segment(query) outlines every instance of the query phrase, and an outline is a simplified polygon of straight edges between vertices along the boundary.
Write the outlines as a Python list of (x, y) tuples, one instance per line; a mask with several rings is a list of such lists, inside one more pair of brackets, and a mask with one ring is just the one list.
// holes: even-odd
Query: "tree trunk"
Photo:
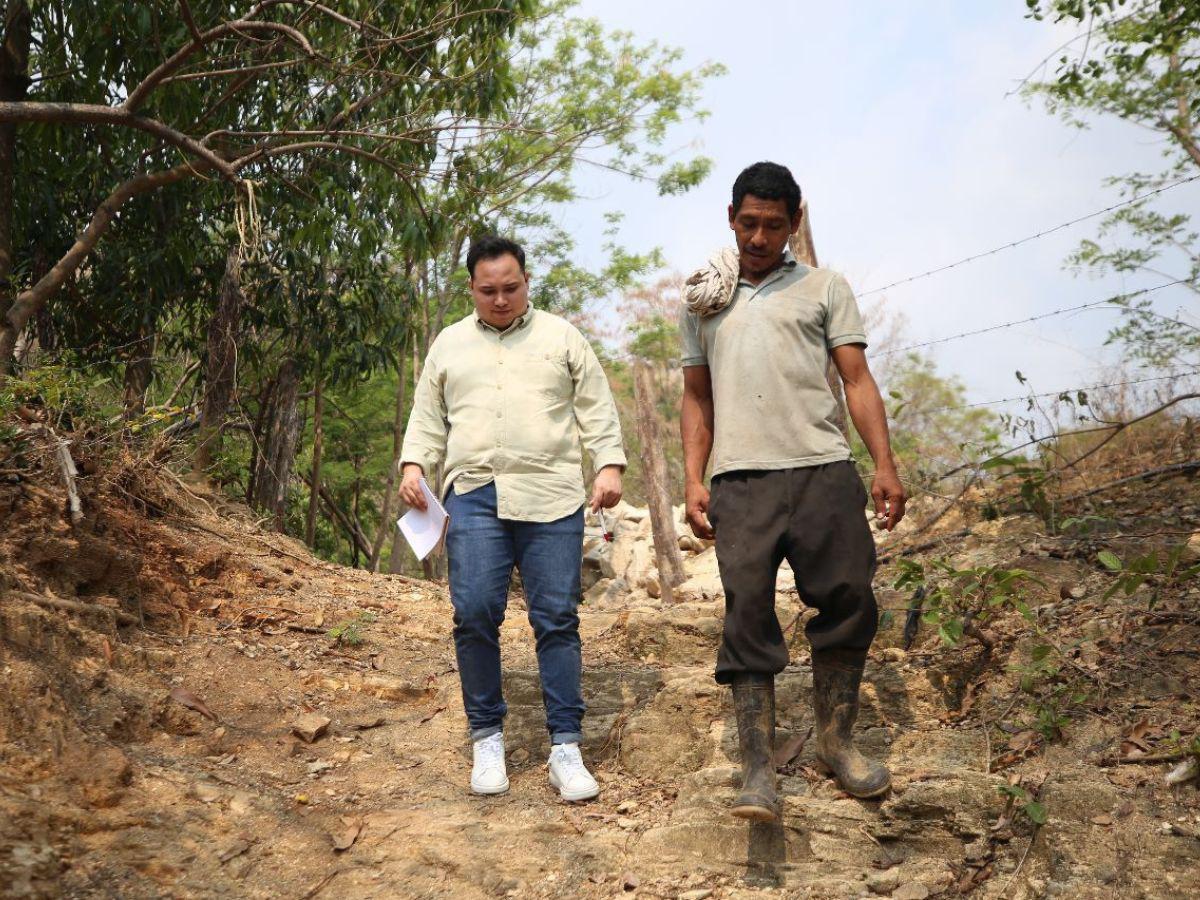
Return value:
[(259, 436), (263, 434), (265, 430), (264, 424), (272, 403), (277, 381), (277, 376), (269, 379), (259, 392), (257, 410), (254, 424), (251, 431), (252, 436), (245, 497), (247, 505), (253, 505), (254, 501), (261, 451)]
[(209, 324), (207, 335), (207, 366), (199, 436), (193, 456), (193, 470), (202, 472), (211, 466), (214, 457), (220, 448), (222, 429), (229, 404), (233, 397), (236, 381), (237, 346), (236, 342), (244, 300), (240, 282), (242, 259), (240, 243), (233, 243), (228, 247), (224, 275), (222, 279), (217, 307)]
[(272, 515), (274, 528), (281, 532), (285, 531), (287, 504), (287, 489), (298, 442), (300, 426), (299, 401), (299, 364), (289, 357), (280, 367), (270, 412), (266, 419), (264, 433), (260, 435), (261, 453), (255, 479), (254, 502), (257, 507)]
[(391, 460), (386, 479), (381, 514), (381, 518), (373, 545), (369, 565), (371, 572), (378, 572), (382, 548), (386, 537), (396, 529), (392, 521), (392, 505), (396, 489), (397, 469), (400, 461), (405, 427), (404, 412), (407, 389), (407, 351), (408, 337), (406, 333), (400, 354), (400, 363), (397, 370), (397, 385), (393, 427), (393, 448)]
[[(13, 269), (13, 207), (14, 201), (16, 124), (11, 123), (0, 125), (0, 355), (0, 373), (14, 354), (17, 334), (10, 326), (6, 319), (14, 298), (14, 286), (11, 280)], [(31, 16), (25, 0), (11, 0), (6, 5), (4, 17), (4, 42), (0, 50), (0, 101), (19, 102), (24, 100), (30, 83), (28, 75), (28, 57), (31, 40)]]
[[(361, 465), (361, 457), (356, 456), (354, 461), (355, 475), (352, 500), (352, 518), (357, 533), (362, 534), (363, 530), (359, 513), (360, 513), (361, 478), (359, 474)], [(352, 560), (352, 567), (359, 568), (359, 557), (360, 549), (357, 541), (353, 547)], [(366, 561), (369, 563), (369, 547)]]
[(674, 525), (672, 505), (669, 494), (664, 451), (662, 444), (651, 374), (647, 365), (642, 360), (635, 360), (633, 368), (637, 421), (644, 486), (650, 516), (663, 603), (674, 603), (674, 587), (685, 581), (682, 558)]
[(139, 417), (145, 412), (146, 398), (153, 372), (153, 359), (155, 343), (153, 323), (149, 329), (143, 328), (138, 340), (131, 349), (131, 357), (126, 361), (123, 382), (123, 417), (127, 422)]
[[(798, 261), (815, 268), (818, 264), (811, 226), (811, 218), (807, 201), (803, 201), (801, 208), (803, 213), (800, 225), (796, 233), (791, 236), (789, 243), (793, 254)], [(848, 444), (850, 443), (849, 420), (846, 407), (843, 385), (839, 374), (831, 358), (828, 358), (826, 370), (826, 379), (836, 404), (835, 422)]]
[(319, 371), (314, 386), (314, 403), (313, 422), (314, 432), (311, 476), (309, 481), (310, 492), (305, 531), (305, 542), (312, 549), (315, 545), (315, 532), (321, 482), (321, 469), (323, 446), (323, 406), (322, 377)]

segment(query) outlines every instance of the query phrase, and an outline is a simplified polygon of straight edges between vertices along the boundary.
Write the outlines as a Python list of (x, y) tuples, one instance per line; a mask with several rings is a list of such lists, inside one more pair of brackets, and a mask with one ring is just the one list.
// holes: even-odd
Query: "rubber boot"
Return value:
[(859, 691), (866, 659), (866, 651), (830, 650), (812, 653), (814, 706), (817, 739), (816, 757), (832, 770), (843, 789), (852, 796), (860, 798), (878, 797), (888, 791), (892, 776), (886, 767), (862, 755), (853, 745), (852, 732), (859, 708)]
[(774, 676), (747, 673), (734, 676), (732, 687), (737, 723), (743, 774), (742, 789), (732, 809), (732, 814), (740, 818), (768, 822), (779, 819), (779, 805), (773, 756), (775, 727)]

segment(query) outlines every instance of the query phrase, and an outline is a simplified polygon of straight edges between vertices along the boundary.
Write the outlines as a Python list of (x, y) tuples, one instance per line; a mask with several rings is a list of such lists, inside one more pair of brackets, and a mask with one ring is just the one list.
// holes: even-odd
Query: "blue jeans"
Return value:
[(450, 516), (447, 544), (451, 598), (454, 611), (454, 639), (464, 703), (472, 741), (500, 732), (507, 709), (502, 693), (499, 630), (505, 616), (510, 580), (514, 565), (520, 572), (526, 595), (529, 619), (533, 628), (547, 722), (552, 744), (582, 741), (581, 647), (577, 609), (580, 593), (583, 522), (583, 510), (549, 523), (498, 519), (495, 484), (491, 483), (462, 495), (450, 492), (445, 505)]

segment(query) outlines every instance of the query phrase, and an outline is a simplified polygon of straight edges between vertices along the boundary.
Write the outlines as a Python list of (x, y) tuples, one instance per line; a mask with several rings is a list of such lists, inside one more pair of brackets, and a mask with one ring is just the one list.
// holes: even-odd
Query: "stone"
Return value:
[(875, 871), (869, 874), (866, 880), (867, 887), (873, 894), (889, 894), (899, 886), (900, 876), (899, 871), (893, 868), (880, 871)]
[(1195, 532), (1189, 538), (1182, 551), (1181, 562), (1190, 563), (1200, 562), (1200, 532)]
[(894, 900), (926, 900), (930, 895), (930, 889), (920, 882), (912, 881), (899, 886), (891, 895)]
[(424, 698), (430, 693), (428, 689), (410, 681), (392, 676), (382, 675), (377, 675), (364, 678), (361, 687), (362, 691), (382, 700), (394, 702)]
[(307, 743), (313, 743), (327, 733), (331, 720), (316, 713), (306, 713), (291, 724), (291, 731)]
[(197, 782), (189, 787), (189, 794), (193, 797), (205, 803), (212, 803), (222, 798), (222, 791), (216, 786), (207, 782)]
[(661, 598), (661, 585), (656, 571), (652, 571), (645, 576), (642, 586), (650, 597), (657, 599)]
[(695, 889), (683, 892), (678, 895), (678, 900), (705, 900), (713, 894), (713, 889), (704, 888), (702, 889)]

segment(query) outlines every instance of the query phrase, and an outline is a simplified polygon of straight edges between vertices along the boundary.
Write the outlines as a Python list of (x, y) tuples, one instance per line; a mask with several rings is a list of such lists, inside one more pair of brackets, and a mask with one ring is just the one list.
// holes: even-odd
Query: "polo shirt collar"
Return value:
[(480, 317), (477, 311), (472, 314), (478, 327), (490, 331), (499, 335), (504, 335), (518, 331), (526, 327), (532, 319), (535, 311), (530, 304), (524, 314), (515, 319), (508, 327), (502, 330), (490, 324)]
[(783, 261), (780, 267), (774, 270), (756, 285), (753, 284), (739, 275), (738, 284), (742, 286), (750, 287), (756, 290), (761, 288), (785, 274), (789, 273), (795, 270), (799, 264), (792, 252), (790, 247), (786, 247), (783, 252)]

